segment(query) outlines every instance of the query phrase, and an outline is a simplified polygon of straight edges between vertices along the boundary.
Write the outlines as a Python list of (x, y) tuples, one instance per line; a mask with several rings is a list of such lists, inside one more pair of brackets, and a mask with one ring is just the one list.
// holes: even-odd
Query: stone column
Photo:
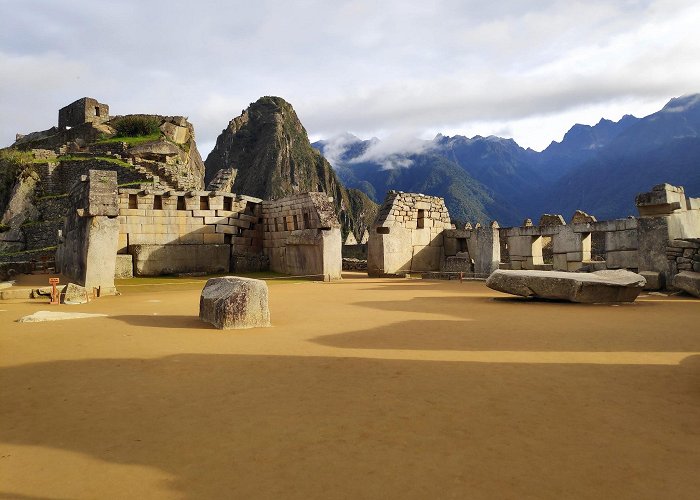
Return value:
[(486, 277), (499, 268), (500, 262), (500, 250), (499, 227), (498, 222), (494, 221), (487, 227), (478, 227), (476, 230), (476, 254), (474, 258), (475, 273), (477, 277)]
[(98, 287), (100, 295), (110, 295), (116, 292), (114, 281), (119, 232), (118, 211), (117, 176), (115, 171), (90, 170), (71, 190), (71, 209), (67, 216), (62, 233), (62, 240), (57, 251), (57, 268), (73, 282), (89, 289)]

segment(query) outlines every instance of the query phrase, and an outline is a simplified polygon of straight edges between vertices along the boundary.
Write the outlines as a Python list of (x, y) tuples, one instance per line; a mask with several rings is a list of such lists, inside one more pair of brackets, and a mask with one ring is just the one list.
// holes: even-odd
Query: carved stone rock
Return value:
[(642, 290), (646, 282), (643, 276), (625, 270), (599, 271), (592, 273), (577, 273), (550, 271), (496, 270), (487, 278), (486, 285), (495, 290), (520, 296), (562, 300), (585, 303), (633, 302)]
[(236, 277), (222, 277), (209, 279), (201, 293), (199, 319), (210, 323), (219, 329), (240, 329), (271, 326), (268, 302), (268, 288), (265, 281), (248, 278)]
[(673, 287), (677, 288), (695, 296), (700, 298), (700, 272), (687, 271), (683, 271), (674, 276), (672, 283)]

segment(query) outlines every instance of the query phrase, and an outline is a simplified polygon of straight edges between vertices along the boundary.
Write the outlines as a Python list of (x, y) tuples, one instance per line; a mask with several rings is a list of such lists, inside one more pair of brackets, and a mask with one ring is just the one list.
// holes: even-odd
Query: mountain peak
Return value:
[(676, 98), (672, 98), (661, 110), (663, 112), (672, 112), (674, 113), (683, 112), (700, 105), (700, 92), (695, 94), (687, 94)]

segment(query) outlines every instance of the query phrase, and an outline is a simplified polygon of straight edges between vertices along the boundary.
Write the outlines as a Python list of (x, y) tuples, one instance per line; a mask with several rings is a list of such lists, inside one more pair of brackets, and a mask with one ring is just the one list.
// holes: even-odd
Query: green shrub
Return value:
[(153, 135), (160, 133), (160, 120), (157, 118), (152, 116), (136, 115), (130, 115), (114, 120), (111, 124), (117, 131), (117, 137), (136, 137)]

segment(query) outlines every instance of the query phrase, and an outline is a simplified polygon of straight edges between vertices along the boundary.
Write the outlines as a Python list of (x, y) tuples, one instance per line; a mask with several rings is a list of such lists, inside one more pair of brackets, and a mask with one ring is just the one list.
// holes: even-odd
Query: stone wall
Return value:
[[(561, 216), (548, 215), (546, 220), (549, 224), (534, 226), (530, 225), (501, 229), (501, 237), (506, 240), (505, 251), (507, 255), (501, 268), (517, 269), (529, 269), (571, 271), (577, 271), (587, 265), (595, 265), (597, 269), (616, 269), (623, 268), (635, 270), (638, 268), (638, 251), (637, 220), (632, 218), (609, 221), (572, 223), (567, 225)], [(601, 234), (605, 242), (603, 251), (604, 263), (592, 261), (592, 242), (595, 234)], [(543, 246), (545, 238), (551, 238), (552, 254), (552, 264), (545, 263), (543, 256)]]
[(668, 260), (667, 251), (671, 240), (700, 238), (700, 198), (686, 198), (683, 187), (678, 187), (667, 184), (656, 185), (650, 192), (638, 195), (635, 200), (640, 214), (638, 226), (639, 250), (638, 254), (639, 272), (658, 274), (660, 283), (668, 285), (672, 282), (673, 277), (678, 271), (676, 260)]
[(59, 232), (64, 226), (64, 219), (37, 222), (21, 227), (25, 237), (25, 246), (26, 250), (32, 250), (41, 249), (49, 247), (55, 247), (58, 243), (58, 236)]
[(180, 192), (131, 189), (119, 189), (119, 218), (120, 228), (118, 252), (134, 255), (135, 275), (153, 275), (197, 272), (218, 273), (227, 272), (233, 267), (235, 271), (263, 270), (264, 262), (258, 257), (262, 252), (262, 208), (260, 199), (228, 193), (201, 191)]
[(312, 192), (292, 196), (274, 201), (264, 201), (262, 205), (264, 224), (264, 253), (269, 259), (271, 270), (287, 274), (302, 276), (317, 276), (325, 280), (341, 279), (342, 266), (341, 247), (342, 243), (340, 225), (336, 215), (332, 201), (325, 193)]
[(442, 198), (419, 194), (390, 191), (381, 207), (377, 218), (370, 231), (368, 246), (368, 273), (372, 276), (383, 276), (400, 275), (412, 272), (438, 271), (444, 261), (443, 238), (443, 230), (452, 228), (448, 211)]
[(83, 160), (70, 160), (57, 163), (48, 162), (37, 166), (41, 179), (41, 190), (46, 195), (68, 193), (76, 181), (83, 175), (87, 175), (90, 170), (113, 171), (117, 173), (117, 185), (135, 182), (148, 182), (146, 175), (131, 167), (120, 165), (110, 161), (87, 157)]
[(499, 268), (501, 257), (501, 248), (499, 236), (499, 228), (497, 222), (493, 222), (487, 227), (483, 227), (477, 224), (475, 228), (469, 225), (462, 229), (453, 229), (445, 230), (443, 234), (445, 260), (440, 272), (467, 275), (471, 277), (486, 278), (490, 273)]
[(666, 250), (667, 258), (672, 268), (672, 275), (682, 271), (689, 271), (700, 272), (700, 238), (687, 238), (685, 239), (676, 239), (669, 241)]
[(88, 288), (98, 288), (101, 295), (114, 293), (115, 258), (119, 234), (117, 186), (117, 176), (115, 172), (92, 170), (74, 186), (71, 192), (71, 209), (68, 213), (62, 232), (61, 240), (56, 253), (56, 270), (65, 275), (73, 282)]

